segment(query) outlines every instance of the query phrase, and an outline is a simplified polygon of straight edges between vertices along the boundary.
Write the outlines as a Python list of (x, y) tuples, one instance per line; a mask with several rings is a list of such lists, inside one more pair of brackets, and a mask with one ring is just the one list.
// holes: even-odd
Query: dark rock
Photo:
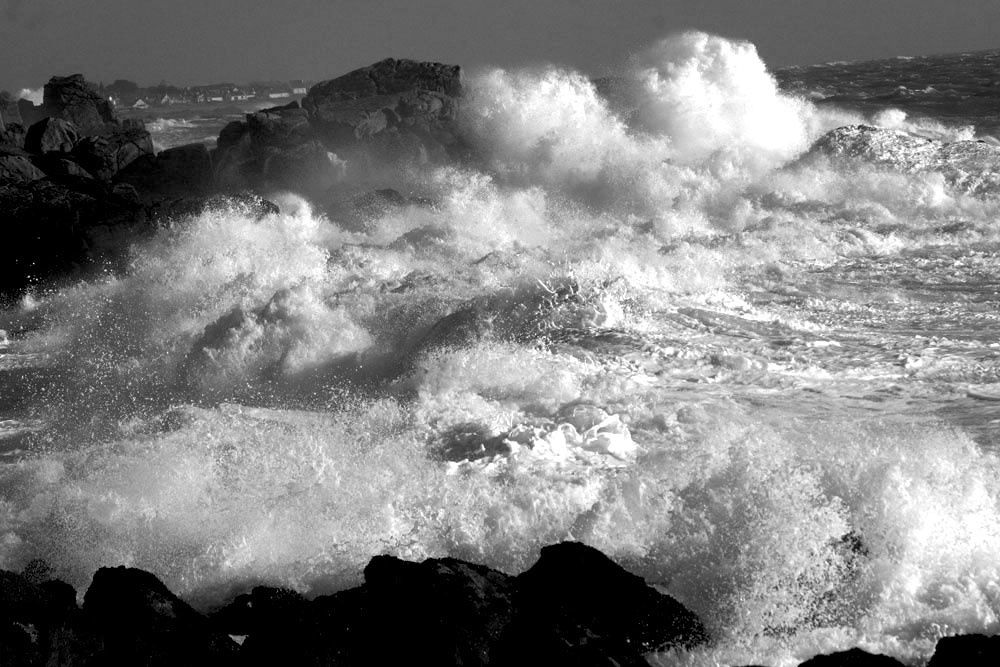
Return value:
[(35, 582), (28, 576), (0, 570), (0, 657), (3, 665), (76, 665), (87, 664), (99, 647), (77, 607), (75, 590), (68, 584), (54, 580)]
[(830, 654), (816, 656), (802, 663), (798, 667), (903, 667), (903, 663), (891, 657), (879, 654), (872, 654), (858, 648), (854, 648), (849, 650)]
[(427, 560), (421, 563), (413, 563), (386, 556), (378, 556), (371, 560), (365, 570), (365, 585), (375, 620), (372, 639), (381, 628), (394, 627), (404, 629), (400, 638), (405, 645), (419, 647), (422, 664), (490, 664), (494, 647), (504, 634), (514, 617), (515, 580), (507, 575), (487, 567), (449, 558)]
[(38, 154), (51, 153), (70, 153), (80, 140), (80, 134), (76, 127), (73, 123), (62, 119), (49, 117), (43, 119), (28, 128), (25, 140), (25, 149), (30, 152)]
[(59, 154), (50, 154), (37, 159), (36, 162), (42, 169), (46, 175), (56, 181), (62, 181), (67, 178), (74, 179), (92, 179), (94, 176), (75, 162)]
[(83, 609), (93, 623), (104, 644), (102, 659), (105, 664), (140, 665), (233, 665), (239, 649), (236, 643), (223, 634), (215, 631), (207, 619), (178, 598), (154, 575), (137, 569), (119, 567), (98, 569), (85, 597)]
[(47, 116), (70, 121), (85, 135), (104, 133), (108, 125), (116, 125), (116, 119), (110, 103), (99, 96), (91, 85), (79, 73), (64, 77), (53, 77), (44, 85), (43, 104), (43, 113)]
[(21, 123), (27, 127), (47, 116), (42, 107), (34, 105), (30, 100), (22, 99), (17, 100), (17, 108), (22, 120)]
[(987, 636), (979, 634), (945, 637), (939, 640), (934, 653), (927, 667), (949, 667), (954, 665), (964, 667), (990, 667), (1000, 664), (1000, 636)]
[(448, 558), (411, 563), (388, 556), (380, 556), (372, 559), (365, 571), (365, 586), (314, 600), (304, 615), (292, 614), (267, 626), (265, 632), (251, 633), (244, 644), (242, 657), (252, 664), (351, 665), (380, 665), (396, 663), (443, 665), (478, 665), (495, 664), (491, 653), (513, 616), (514, 579), (509, 576), (486, 567)]
[(17, 291), (31, 284), (82, 270), (89, 264), (108, 260), (120, 254), (123, 249), (114, 238), (113, 229), (131, 229), (144, 221), (145, 215), (141, 207), (118, 194), (106, 185), (92, 179), (76, 178), (68, 175), (57, 179), (47, 178), (30, 181), (0, 183), (0, 208), (3, 212), (4, 243), (0, 245), (0, 290)]
[(279, 108), (266, 112), (251, 113), (246, 116), (246, 129), (254, 145), (260, 147), (268, 146), (282, 148), (297, 146), (311, 139), (311, 130), (306, 111), (296, 107), (291, 109)]
[(263, 180), (258, 183), (258, 187), (271, 188), (286, 188), (308, 195), (313, 195), (327, 191), (340, 180), (343, 174), (342, 166), (320, 141), (311, 141), (287, 148), (263, 150), (260, 157), (260, 174)]
[(13, 124), (23, 125), (23, 120), (16, 100), (7, 91), (0, 91), (0, 133), (4, 130), (6, 126)]
[(286, 106), (263, 112), (248, 114), (244, 123), (230, 123), (220, 134), (217, 148), (213, 155), (215, 185), (222, 191), (249, 189), (263, 190), (288, 189), (308, 195), (316, 195), (329, 189), (342, 176), (342, 166), (322, 143), (316, 139), (305, 111), (295, 106)]
[(310, 120), (326, 144), (334, 150), (365, 144), (366, 150), (379, 149), (397, 156), (426, 158), (444, 153), (457, 142), (456, 122), (461, 91), (460, 67), (438, 63), (387, 59), (312, 87), (301, 105), (309, 114)]
[(647, 585), (643, 579), (624, 570), (599, 551), (581, 543), (566, 542), (543, 548), (538, 563), (517, 578), (518, 591), (517, 602), (519, 613), (506, 644), (507, 660), (513, 663), (610, 665), (615, 664), (645, 665), (642, 654), (674, 647), (690, 647), (708, 641), (707, 632), (697, 617), (678, 602)]
[(144, 200), (149, 204), (161, 199), (205, 196), (209, 193), (212, 183), (212, 167), (210, 153), (204, 144), (197, 143), (167, 149), (154, 156), (151, 151), (139, 156), (119, 172), (114, 179), (118, 182), (132, 185)]
[(705, 641), (706, 633), (697, 618), (669, 597), (660, 594), (595, 550), (580, 544), (568, 543), (545, 549), (538, 564), (519, 578), (453, 558), (430, 559), (418, 564), (383, 555), (373, 558), (365, 569), (365, 585), (306, 603), (285, 592), (269, 589), (239, 598), (225, 613), (231, 618), (225, 628), (248, 631), (240, 657), (250, 664), (345, 665), (421, 664), (454, 665), (572, 664), (577, 665), (645, 665), (644, 652), (678, 646), (690, 646)]
[(0, 130), (0, 150), (9, 149), (16, 149), (23, 150), (25, 145), (26, 129), (22, 124), (14, 123), (8, 123), (5, 129)]
[(112, 127), (103, 134), (85, 137), (79, 143), (74, 152), (75, 159), (94, 176), (103, 180), (110, 180), (123, 169), (143, 156), (153, 156), (154, 150), (151, 135), (140, 121), (129, 121), (118, 127)]
[(30, 158), (25, 155), (8, 154), (6, 155), (0, 154), (0, 183), (34, 181), (45, 177), (45, 173), (33, 164)]
[(220, 132), (217, 142), (217, 150), (224, 150), (236, 145), (247, 131), (247, 123), (242, 121), (230, 121)]
[(249, 594), (238, 595), (231, 603), (214, 613), (211, 618), (213, 625), (221, 632), (232, 635), (249, 635), (267, 631), (271, 627), (285, 624), (290, 618), (301, 618), (308, 603), (300, 594), (292, 590), (271, 587), (259, 586), (253, 588)]

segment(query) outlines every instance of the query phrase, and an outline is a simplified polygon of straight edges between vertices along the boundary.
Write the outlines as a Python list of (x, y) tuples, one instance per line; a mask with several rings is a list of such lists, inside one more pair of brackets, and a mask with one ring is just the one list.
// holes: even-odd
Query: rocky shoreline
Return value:
[(58, 279), (118, 268), (130, 242), (153, 229), (209, 207), (237, 204), (263, 214), (277, 209), (264, 199), (285, 190), (305, 196), (322, 208), (343, 213), (358, 192), (347, 192), (340, 182), (347, 159), (352, 165), (352, 183), (376, 183), (387, 164), (397, 169), (458, 156), (463, 150), (456, 123), (461, 84), (459, 66), (388, 59), (313, 87), (303, 101), (249, 114), (222, 129), (214, 150), (199, 142), (154, 153), (152, 138), (140, 120), (119, 120), (110, 106), (80, 74), (52, 78), (44, 87), (44, 102), (39, 108), (24, 100), (0, 99), (0, 210), (4, 210), (6, 239), (0, 252), (0, 293), (11, 294)]
[[(0, 248), (0, 294), (8, 298), (47, 283), (121, 269), (132, 241), (207, 208), (237, 206), (257, 216), (278, 210), (269, 199), (286, 192), (296, 193), (346, 228), (362, 228), (367, 220), (405, 205), (433, 205), (419, 190), (419, 174), (425, 167), (446, 164), (486, 169), (460, 116), (463, 93), (460, 66), (389, 58), (313, 86), (301, 101), (252, 113), (223, 127), (213, 150), (198, 142), (154, 153), (152, 138), (140, 120), (117, 118), (111, 107), (80, 74), (53, 78), (45, 86), (42, 106), (0, 95), (0, 210), (4, 211), (6, 239)], [(832, 131), (820, 138), (798, 162), (832, 159), (870, 161), (902, 172), (941, 171), (952, 186), (973, 193), (994, 190), (1000, 177), (992, 166), (1000, 161), (1000, 147), (974, 141), (944, 143), (875, 127), (849, 126)], [(612, 106), (629, 108), (629, 99), (611, 99)], [(615, 87), (605, 83), (606, 93), (613, 96)]]
[[(648, 665), (644, 655), (712, 643), (711, 637), (695, 614), (614, 563), (601, 552), (581, 543), (566, 542), (543, 548), (538, 561), (518, 577), (455, 558), (429, 559), (417, 564), (386, 555), (374, 557), (364, 570), (364, 585), (310, 600), (291, 590), (258, 586), (205, 615), (175, 596), (153, 573), (125, 567), (99, 568), (79, 607), (77, 592), (68, 584), (53, 578), (46, 563), (34, 560), (22, 573), (0, 571), (0, 663), (6, 666), (133, 665), (373, 665), (396, 664), (469, 665)], [(971, 635), (941, 638), (929, 665), (987, 666), (1000, 662), (1000, 638)], [(889, 667), (903, 664), (889, 657), (856, 649), (812, 658), (801, 665), (813, 667)]]
[[(100, 568), (82, 599), (70, 585), (52, 578), (47, 565), (37, 560), (20, 573), (0, 571), (0, 665), (121, 665), (235, 664), (369, 665), (393, 663), (487, 665), (547, 664), (644, 665), (650, 653), (711, 643), (712, 639), (696, 615), (587, 546), (565, 543), (547, 548), (533, 567), (517, 577), (451, 557), (410, 563), (385, 555), (371, 559), (361, 587), (309, 600), (291, 590), (257, 587), (206, 615), (182, 601), (151, 573), (122, 567)], [(0, 249), (0, 295), (10, 297), (53, 281), (121, 267), (133, 240), (207, 209), (234, 206), (258, 218), (279, 210), (268, 198), (281, 191), (295, 191), (344, 224), (375, 217), (394, 207), (434, 205), (384, 176), (386, 168), (476, 160), (457, 122), (462, 90), (458, 66), (388, 59), (313, 87), (303, 102), (252, 113), (222, 129), (215, 150), (197, 143), (154, 153), (150, 133), (139, 123), (120, 120), (79, 75), (51, 79), (41, 107), (0, 99), (0, 202), (7, 237)], [(830, 132), (802, 159), (896, 160), (887, 166), (909, 172), (995, 159), (999, 149), (973, 141), (946, 145), (875, 128), (853, 127)], [(1000, 665), (1000, 638), (971, 635), (942, 638), (929, 665)], [(804, 665), (899, 665), (898, 660), (854, 650), (809, 659)], [(945, 172), (950, 184), (975, 192), (995, 186), (996, 176), (969, 183), (959, 167)], [(907, 164), (895, 158), (894, 142), (913, 144)], [(341, 180), (345, 164), (352, 164), (352, 190), (345, 189)]]

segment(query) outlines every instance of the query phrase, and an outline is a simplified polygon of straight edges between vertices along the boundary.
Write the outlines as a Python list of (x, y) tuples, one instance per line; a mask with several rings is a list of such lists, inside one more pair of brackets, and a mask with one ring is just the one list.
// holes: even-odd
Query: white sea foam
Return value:
[[(1000, 472), (996, 458), (931, 412), (965, 398), (967, 383), (991, 384), (989, 349), (976, 340), (917, 340), (911, 330), (926, 321), (990, 323), (991, 297), (967, 288), (953, 304), (934, 301), (953, 283), (959, 266), (989, 282), (1000, 201), (956, 187), (934, 169), (911, 174), (888, 165), (795, 160), (821, 132), (860, 115), (817, 108), (779, 92), (751, 45), (692, 32), (657, 44), (633, 61), (623, 82), (635, 107), (604, 99), (584, 75), (562, 69), (488, 70), (470, 77), (464, 122), (476, 160), (410, 174), (405, 184), (431, 202), (403, 205), (360, 222), (328, 218), (296, 194), (278, 194), (281, 212), (258, 220), (236, 207), (174, 221), (134, 246), (127, 271), (31, 295), (0, 317), (14, 355), (40, 355), (60, 380), (29, 386), (33, 414), (49, 420), (20, 459), (0, 462), (0, 567), (16, 569), (38, 556), (80, 588), (101, 564), (147, 567), (198, 605), (219, 604), (233, 590), (260, 581), (315, 593), (354, 585), (372, 554), (464, 557), (515, 573), (530, 565), (542, 545), (565, 539), (584, 539), (672, 593), (700, 614), (717, 640), (708, 650), (656, 657), (664, 664), (794, 664), (812, 654), (857, 645), (919, 661), (941, 634), (1000, 630), (1000, 575), (991, 559), (1000, 547)], [(952, 132), (892, 111), (873, 120), (901, 131)], [(929, 274), (913, 273), (943, 248), (977, 248)], [(899, 273), (862, 281), (881, 261)], [(913, 288), (914, 277), (936, 279), (934, 290)]]
[(717, 152), (736, 155), (743, 160), (762, 161), (773, 165), (793, 158), (809, 146), (811, 105), (781, 94), (752, 44), (736, 42), (705, 34), (692, 32), (661, 41), (638, 57), (632, 77), (639, 91), (639, 105), (636, 117), (637, 124), (650, 133), (669, 137), (674, 148), (674, 158), (685, 163), (700, 161)]

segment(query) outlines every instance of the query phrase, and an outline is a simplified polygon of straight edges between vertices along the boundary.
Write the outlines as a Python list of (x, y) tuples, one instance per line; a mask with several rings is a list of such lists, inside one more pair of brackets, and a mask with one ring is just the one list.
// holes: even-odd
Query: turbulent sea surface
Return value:
[[(858, 646), (920, 665), (941, 635), (1000, 631), (1000, 166), (994, 158), (1000, 132), (1000, 52), (797, 68), (770, 75), (750, 45), (694, 33), (664, 40), (630, 62), (600, 93), (585, 75), (553, 68), (468, 72), (463, 120), (479, 160), (391, 175), (363, 186), (394, 186), (420, 203), (337, 219), (291, 193), (273, 193), (282, 213), (256, 221), (236, 209), (185, 220), (134, 247), (128, 272), (32, 294), (0, 316), (8, 335), (0, 362), (0, 568), (16, 569), (38, 556), (80, 588), (100, 565), (125, 564), (151, 570), (192, 603), (207, 609), (260, 581), (315, 594), (356, 585), (370, 556), (385, 552), (412, 559), (450, 554), (516, 573), (533, 563), (541, 546), (570, 538), (594, 545), (699, 613), (715, 639), (707, 649), (650, 657), (653, 664), (794, 664), (814, 654)], [(854, 123), (891, 129), (882, 143), (857, 152), (809, 150), (828, 130)], [(346, 163), (343, 189), (360, 189)]]

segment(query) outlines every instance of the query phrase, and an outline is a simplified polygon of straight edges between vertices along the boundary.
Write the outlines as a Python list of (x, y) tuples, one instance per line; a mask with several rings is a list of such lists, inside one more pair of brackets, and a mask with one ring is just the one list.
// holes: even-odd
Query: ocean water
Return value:
[[(921, 665), (942, 635), (1000, 630), (1000, 165), (995, 157), (997, 81), (986, 75), (998, 53), (799, 68), (771, 75), (751, 44), (691, 32), (663, 40), (630, 60), (601, 92), (581, 73), (548, 67), (468, 72), (463, 121), (479, 161), (394, 172), (384, 182), (422, 202), (361, 217), (330, 218), (295, 193), (272, 193), (282, 212), (257, 221), (236, 208), (183, 220), (132, 248), (128, 271), (29, 295), (0, 315), (4, 337), (0, 369), (0, 568), (17, 569), (38, 556), (81, 590), (100, 565), (124, 564), (151, 570), (194, 605), (208, 610), (255, 583), (269, 583), (316, 595), (356, 585), (370, 556), (462, 557), (515, 573), (531, 565), (543, 545), (570, 538), (592, 544), (698, 612), (715, 638), (710, 647), (650, 657), (660, 665), (795, 664), (814, 654), (858, 646)], [(891, 133), (848, 133), (832, 156), (809, 149), (827, 131), (853, 123), (880, 126)], [(356, 185), (346, 163), (344, 192)]]

